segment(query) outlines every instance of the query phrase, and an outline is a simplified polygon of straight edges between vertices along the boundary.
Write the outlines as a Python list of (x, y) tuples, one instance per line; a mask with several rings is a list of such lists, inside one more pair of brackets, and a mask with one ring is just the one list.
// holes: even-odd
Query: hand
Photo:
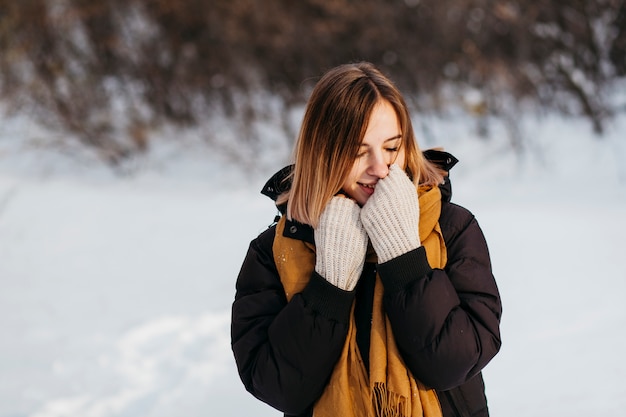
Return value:
[(361, 210), (361, 219), (378, 257), (378, 263), (382, 263), (415, 249), (420, 246), (419, 229), (419, 204), (417, 188), (402, 169), (395, 164), (390, 166), (389, 173), (386, 177), (378, 181), (375, 190)]
[(344, 290), (352, 291), (359, 279), (363, 268), (365, 256), (367, 250), (368, 238), (360, 219), (360, 208), (353, 200), (337, 196), (332, 198), (323, 211), (317, 227), (314, 231), (316, 247), (316, 258), (315, 271), (332, 284)]

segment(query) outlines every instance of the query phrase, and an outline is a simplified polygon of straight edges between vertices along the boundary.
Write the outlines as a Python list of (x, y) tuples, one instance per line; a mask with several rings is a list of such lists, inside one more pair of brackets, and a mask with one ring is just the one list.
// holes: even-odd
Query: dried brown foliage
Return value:
[[(255, 0), (23, 0), (0, 0), (0, 92), (4, 100), (19, 108), (27, 106), (43, 119), (76, 133), (86, 145), (96, 147), (108, 161), (115, 162), (148, 146), (147, 128), (161, 123), (194, 124), (215, 110), (248, 124), (259, 109), (241, 98), (262, 90), (280, 97), (286, 110), (305, 99), (312, 80), (334, 65), (357, 60), (373, 61), (389, 74), (421, 110), (439, 110), (447, 105), (441, 94), (443, 85), (481, 90), (485, 101), (472, 110), (496, 114), (502, 111), (497, 101), (500, 96), (531, 100), (550, 108), (588, 117), (598, 133), (612, 110), (602, 94), (614, 77), (626, 75), (626, 7), (624, 0), (385, 0), (276, 0), (264, 2)], [(120, 107), (123, 118), (111, 116)]]

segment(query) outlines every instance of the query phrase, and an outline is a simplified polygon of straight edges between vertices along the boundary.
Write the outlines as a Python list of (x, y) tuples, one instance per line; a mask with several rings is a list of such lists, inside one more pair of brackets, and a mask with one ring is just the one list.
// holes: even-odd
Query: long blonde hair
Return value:
[(339, 192), (356, 159), (373, 108), (381, 101), (386, 101), (394, 108), (400, 125), (406, 162), (406, 171), (416, 184), (436, 186), (443, 181), (443, 172), (424, 158), (417, 145), (406, 103), (396, 86), (374, 66), (366, 62), (338, 66), (327, 72), (316, 85), (308, 102), (294, 152), (295, 162), (290, 179), (292, 183), (290, 190), (278, 197), (278, 204), (287, 202), (287, 218), (316, 227), (321, 213), (330, 199)]

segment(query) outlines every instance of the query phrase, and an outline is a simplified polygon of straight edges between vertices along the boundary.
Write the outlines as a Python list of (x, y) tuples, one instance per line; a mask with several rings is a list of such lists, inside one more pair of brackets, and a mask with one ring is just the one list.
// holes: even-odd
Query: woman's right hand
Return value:
[(334, 196), (325, 208), (314, 231), (316, 250), (316, 258), (315, 271), (330, 283), (344, 290), (352, 291), (357, 283), (362, 271), (368, 243), (368, 237), (360, 219), (360, 208), (354, 200), (340, 196)]

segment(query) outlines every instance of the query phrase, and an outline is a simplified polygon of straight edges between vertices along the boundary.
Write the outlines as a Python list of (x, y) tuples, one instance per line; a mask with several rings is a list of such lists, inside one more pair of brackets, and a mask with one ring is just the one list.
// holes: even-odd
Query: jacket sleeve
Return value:
[(425, 249), (421, 247), (379, 266), (379, 272), (385, 288), (385, 309), (390, 320), (398, 347), (405, 362), (415, 377), (427, 385), (439, 390), (451, 389), (464, 383), (480, 372), (499, 350), (501, 343), (499, 326), (501, 315), (501, 301), (495, 280), (492, 274), (489, 252), (482, 232), (471, 212), (449, 203), (444, 205), (440, 222), (447, 248), (448, 260), (445, 270), (431, 269), (427, 262)]
[(237, 279), (235, 300), (232, 306), (231, 335), (231, 344), (241, 379), (247, 390), (256, 397), (284, 413), (298, 415), (309, 409), (322, 393), (342, 350), (347, 335), (349, 315), (355, 292), (342, 291), (328, 283), (315, 272), (302, 293), (296, 294), (288, 303), (273, 260), (272, 245), (275, 229), (270, 228), (251, 243)]

